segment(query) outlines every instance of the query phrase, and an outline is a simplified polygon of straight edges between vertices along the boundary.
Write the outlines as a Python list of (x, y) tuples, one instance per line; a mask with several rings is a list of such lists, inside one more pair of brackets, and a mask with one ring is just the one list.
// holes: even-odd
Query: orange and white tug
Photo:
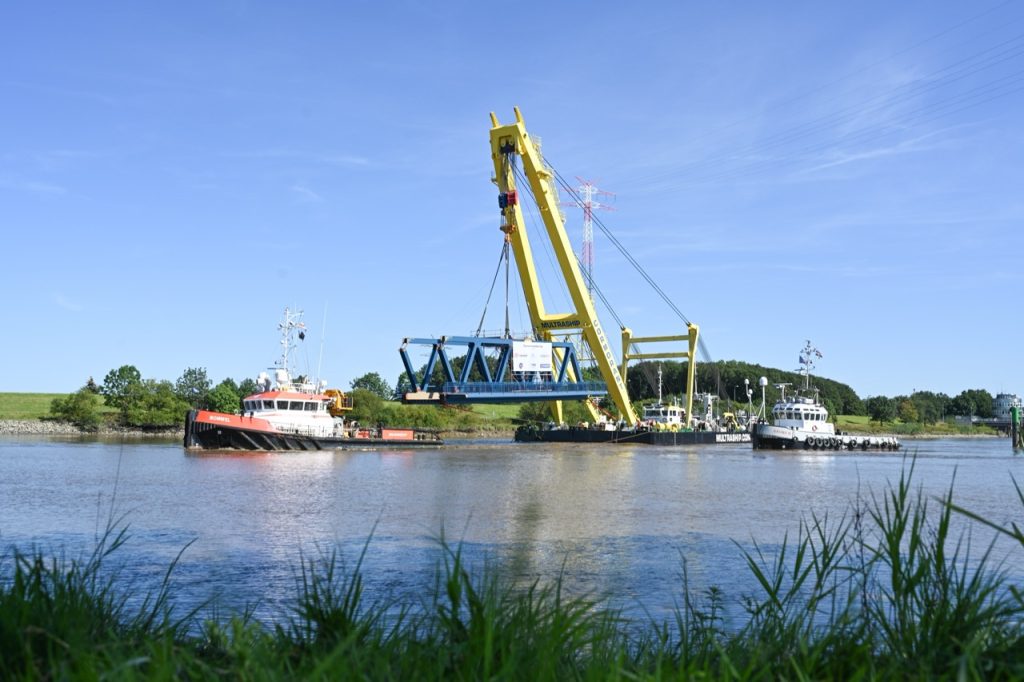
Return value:
[(297, 332), (300, 340), (305, 338), (305, 326), (301, 321), (302, 311), (290, 311), (286, 307), (284, 321), (278, 326), (282, 333), (282, 357), (274, 371), (273, 381), (265, 371), (256, 379), (261, 391), (242, 398), (240, 415), (204, 410), (191, 410), (186, 417), (184, 443), (187, 449), (299, 450), (322, 450), (342, 447), (409, 446), (435, 446), (444, 444), (436, 433), (412, 428), (389, 428), (382, 425), (367, 427), (346, 419), (353, 406), (351, 397), (335, 389), (326, 389), (326, 381), (310, 382), (304, 377), (292, 378), (288, 363), (289, 355), (295, 346), (293, 338)]

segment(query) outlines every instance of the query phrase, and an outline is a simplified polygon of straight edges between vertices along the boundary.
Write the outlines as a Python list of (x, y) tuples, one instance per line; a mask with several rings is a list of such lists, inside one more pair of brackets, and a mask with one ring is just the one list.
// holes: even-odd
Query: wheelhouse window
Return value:
[(316, 411), (317, 409), (317, 403), (313, 402), (306, 402), (304, 407), (305, 411)]
[(277, 409), (282, 410), (287, 410), (288, 408), (288, 401), (284, 400), (278, 400), (276, 405)]
[(263, 405), (263, 408), (269, 410), (273, 409), (274, 407), (274, 402), (271, 400), (264, 400), (262, 401)]
[(289, 405), (289, 409), (295, 411), (302, 411), (303, 407), (303, 401), (290, 401)]

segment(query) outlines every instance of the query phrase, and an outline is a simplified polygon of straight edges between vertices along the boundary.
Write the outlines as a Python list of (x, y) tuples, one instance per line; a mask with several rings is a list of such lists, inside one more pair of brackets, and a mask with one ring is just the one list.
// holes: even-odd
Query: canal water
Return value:
[[(285, 617), (294, 597), (300, 561), (334, 551), (350, 567), (366, 547), (363, 571), (370, 600), (424, 595), (433, 584), (443, 539), (479, 568), (485, 564), (522, 583), (561, 577), (568, 592), (606, 598), (633, 617), (665, 619), (682, 599), (684, 561), (692, 593), (716, 587), (735, 603), (757, 589), (741, 553), (757, 544), (770, 554), (810, 516), (839, 518), (857, 501), (883, 494), (910, 464), (903, 456), (914, 455), (913, 485), (929, 496), (940, 496), (952, 487), (955, 502), (997, 523), (1024, 522), (1024, 510), (1012, 480), (1024, 481), (1024, 459), (1013, 455), (1007, 439), (920, 440), (907, 442), (903, 453), (791, 452), (752, 451), (749, 445), (671, 447), (604, 445), (579, 446), (472, 441), (426, 450), (345, 450), (311, 453), (190, 454), (177, 443), (86, 441), (7, 436), (0, 443), (0, 571), (9, 566), (12, 547), (72, 557), (86, 555), (109, 525), (128, 528), (130, 539), (114, 556), (125, 583), (145, 593), (158, 585), (170, 563), (181, 554), (171, 582), (176, 603), (184, 608), (212, 599), (222, 614), (249, 608), (267, 622)], [(1024, 576), (1024, 551), (1000, 540), (995, 551), (1013, 577)], [(994, 534), (974, 524), (972, 542), (980, 553)]]

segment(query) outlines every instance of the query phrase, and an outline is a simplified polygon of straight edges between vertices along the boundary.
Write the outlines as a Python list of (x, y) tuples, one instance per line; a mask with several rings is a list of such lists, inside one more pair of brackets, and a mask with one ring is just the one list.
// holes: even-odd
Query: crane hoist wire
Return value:
[[(628, 250), (612, 233), (597, 216), (592, 216), (592, 221), (597, 224), (601, 231), (676, 315), (687, 325), (691, 324), (688, 319)], [(702, 362), (712, 365), (716, 393), (721, 396), (723, 391), (722, 383), (718, 366), (714, 363), (703, 338), (698, 338), (698, 351)], [(562, 188), (573, 200), (582, 205), (583, 199), (574, 187), (565, 180), (548, 159), (544, 157), (544, 163), (550, 170)], [(603, 295), (599, 294), (607, 307), (621, 327), (625, 326), (615, 313)], [(655, 389), (654, 381), (649, 368), (645, 366), (645, 375), (649, 384)], [(595, 283), (591, 282), (595, 291), (599, 291)]]
[[(597, 216), (592, 216), (592, 221), (597, 224), (601, 231), (676, 315), (687, 325), (691, 324), (687, 318), (626, 248), (611, 232)], [(576, 201), (582, 203), (583, 199), (575, 189), (558, 172), (545, 156), (544, 162), (554, 175), (561, 187)], [(702, 338), (697, 341), (702, 361), (712, 363), (711, 356)], [(619, 320), (620, 326), (623, 326)]]
[[(600, 300), (605, 308), (611, 315), (621, 329), (626, 327), (624, 322), (596, 282), (591, 273), (586, 270), (580, 260), (579, 254), (573, 252), (573, 256), (576, 260), (580, 271), (591, 290)], [(531, 198), (532, 202), (525, 202), (526, 207), (537, 204), (532, 192), (532, 188), (524, 174), (520, 170), (513, 160), (512, 168), (517, 179), (521, 183), (519, 187)], [(647, 364), (641, 363), (640, 367), (642, 374), (652, 391), (658, 392), (657, 379), (651, 367)], [(569, 187), (549, 164), (547, 165), (558, 179), (560, 183), (578, 203), (582, 200), (573, 188)], [(550, 249), (545, 249), (551, 267), (554, 267), (551, 257)], [(705, 349), (703, 353), (704, 357), (710, 358)], [(548, 245), (548, 240), (541, 240), (544, 245)], [(640, 351), (640, 344), (633, 345)], [(634, 258), (633, 262), (639, 267)], [(633, 258), (627, 253), (628, 258)]]
[[(495, 287), (504, 265), (505, 272), (504, 313), (504, 325), (503, 338), (511, 338), (510, 309), (509, 303), (510, 285), (510, 266), (511, 248), (507, 238), (503, 242), (497, 265), (483, 309), (479, 323), (474, 335), (478, 337), (484, 335), (484, 326), (490, 303), (493, 297)], [(531, 193), (529, 183), (513, 159), (506, 156), (504, 160), (506, 167), (510, 166), (516, 178), (521, 181), (522, 190), (529, 194)], [(536, 232), (536, 215), (524, 210), (525, 215), (534, 225), (534, 229)], [(549, 249), (544, 249), (550, 267), (554, 268), (552, 257)], [(543, 273), (538, 271), (538, 276), (543, 280)], [(541, 240), (543, 244), (547, 244), (546, 240)]]
[(504, 338), (510, 338), (509, 308), (508, 304), (509, 288), (509, 246), (508, 241), (504, 241), (498, 263), (483, 310), (478, 326), (475, 332), (475, 336), (479, 337), (483, 335), (483, 327), (489, 304), (493, 295), (494, 288), (503, 265), (505, 269), (505, 319)]
[[(547, 270), (540, 268), (536, 268), (536, 274), (545, 290), (557, 290), (560, 300), (553, 302), (559, 306), (570, 307), (571, 301), (568, 288), (557, 264), (551, 241), (545, 235), (544, 238), (536, 239), (533, 243), (539, 243), (547, 262)], [(528, 196), (532, 201), (520, 202), (520, 206), (524, 214), (524, 218), (528, 220), (530, 231), (535, 234), (542, 234), (547, 229), (542, 227), (543, 221), (532, 208), (538, 204), (532, 192), (532, 188), (524, 173), (513, 160), (512, 168), (519, 183), (516, 187)], [(558, 273), (557, 281), (560, 285), (556, 287), (548, 287), (547, 272)]]

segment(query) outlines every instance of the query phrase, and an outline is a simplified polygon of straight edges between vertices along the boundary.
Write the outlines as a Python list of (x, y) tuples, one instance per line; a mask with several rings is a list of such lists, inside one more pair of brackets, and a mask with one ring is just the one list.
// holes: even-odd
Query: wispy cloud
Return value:
[(66, 194), (68, 190), (64, 187), (60, 185), (32, 180), (26, 180), (8, 177), (0, 177), (0, 188), (42, 195), (61, 195)]
[(80, 304), (68, 298), (63, 293), (55, 293), (53, 296), (53, 302), (58, 306), (66, 310), (73, 312), (80, 312), (84, 310), (84, 307)]
[(281, 160), (282, 159), (333, 166), (354, 167), (365, 167), (373, 165), (369, 158), (359, 155), (344, 152), (324, 153), (309, 152), (284, 148), (267, 148), (225, 153), (223, 155), (230, 158)]
[(797, 170), (790, 177), (797, 178), (828, 169), (853, 163), (904, 154), (928, 152), (940, 147), (950, 144), (949, 140), (943, 137), (950, 129), (932, 131), (913, 138), (899, 141), (892, 145), (857, 150), (837, 149), (821, 156), (821, 161), (815, 165)]
[(323, 198), (317, 193), (311, 189), (302, 185), (294, 184), (289, 189), (296, 197), (300, 203), (319, 203), (323, 202)]
[(364, 157), (348, 154), (341, 154), (337, 155), (323, 155), (322, 160), (326, 163), (341, 166), (366, 166), (370, 165), (370, 160)]

